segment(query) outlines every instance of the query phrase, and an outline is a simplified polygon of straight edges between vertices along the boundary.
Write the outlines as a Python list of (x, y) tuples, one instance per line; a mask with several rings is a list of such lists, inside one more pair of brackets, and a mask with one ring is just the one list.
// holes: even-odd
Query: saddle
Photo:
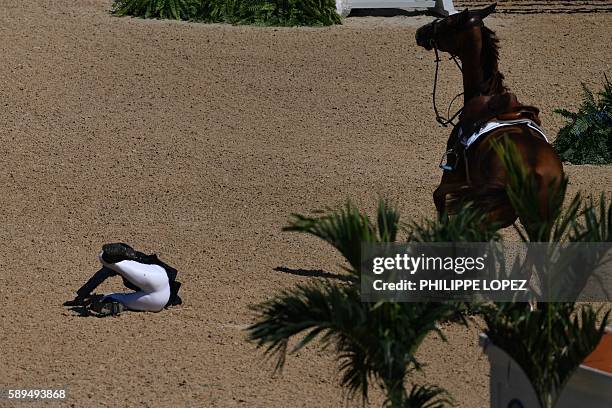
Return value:
[[(441, 160), (439, 167), (446, 171), (452, 171), (457, 166), (457, 162), (463, 159), (465, 163), (468, 184), (471, 184), (468, 170), (468, 165), (467, 148), (462, 145), (460, 141), (460, 135), (472, 135), (489, 122), (494, 120), (503, 122), (508, 121), (524, 119), (528, 119), (534, 122), (538, 126), (542, 125), (539, 116), (539, 110), (537, 107), (521, 104), (514, 93), (505, 93), (488, 96), (484, 95), (475, 97), (469, 100), (465, 105), (460, 116), (459, 122), (452, 131), (450, 140), (454, 140), (452, 146), (444, 154)], [(451, 155), (455, 156), (455, 160), (451, 162), (450, 157)]]
[(470, 135), (492, 120), (504, 121), (522, 119), (530, 119), (539, 126), (542, 124), (539, 118), (539, 109), (533, 106), (524, 105), (520, 103), (515, 95), (511, 93), (505, 93), (489, 96), (478, 96), (471, 99), (465, 105), (461, 115), (459, 123), (462, 129), (463, 134)]

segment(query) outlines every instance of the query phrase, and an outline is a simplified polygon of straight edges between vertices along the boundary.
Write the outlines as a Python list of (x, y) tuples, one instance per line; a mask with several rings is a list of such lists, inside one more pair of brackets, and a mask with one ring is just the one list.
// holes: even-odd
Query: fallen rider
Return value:
[[(70, 303), (86, 307), (99, 316), (106, 316), (118, 314), (125, 310), (158, 312), (170, 306), (179, 305), (182, 301), (178, 294), (181, 284), (176, 280), (177, 270), (159, 260), (155, 254), (149, 255), (136, 251), (128, 245), (123, 243), (114, 243), (104, 245), (98, 257), (103, 267), (91, 277), (77, 292), (76, 298)], [(125, 286), (135, 292), (128, 293), (114, 293), (102, 296), (91, 295), (93, 291), (108, 278), (117, 275), (121, 275)]]

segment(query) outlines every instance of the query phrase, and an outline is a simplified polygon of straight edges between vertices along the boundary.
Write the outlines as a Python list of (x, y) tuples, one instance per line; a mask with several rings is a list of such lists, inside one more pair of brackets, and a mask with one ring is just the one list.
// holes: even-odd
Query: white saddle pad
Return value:
[(516, 119), (518, 120), (498, 121), (491, 121), (487, 123), (473, 134), (468, 136), (462, 134), (462, 130), (460, 127), (458, 137), (459, 135), (460, 142), (464, 145), (466, 149), (468, 148), (483, 135), (490, 132), (495, 129), (506, 126), (510, 126), (520, 124), (525, 124), (529, 127), (537, 132), (549, 143), (548, 139), (541, 129), (532, 121), (528, 119)]

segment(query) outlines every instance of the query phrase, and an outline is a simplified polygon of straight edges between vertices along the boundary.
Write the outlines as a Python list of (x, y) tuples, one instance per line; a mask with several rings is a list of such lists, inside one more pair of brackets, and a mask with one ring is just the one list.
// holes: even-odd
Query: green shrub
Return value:
[(223, 23), (263, 25), (272, 26), (317, 26), (337, 24), (341, 23), (341, 17), (337, 14), (334, 0), (115, 0), (113, 7), (113, 14), (120, 16), (128, 15), (146, 18), (156, 18)]
[(583, 104), (576, 113), (563, 109), (557, 109), (555, 112), (570, 120), (560, 131), (553, 145), (559, 153), (563, 160), (575, 164), (612, 164), (612, 85), (606, 77), (603, 91), (599, 92), (599, 101), (583, 83), (584, 97)]
[(146, 18), (156, 18), (182, 20), (191, 20), (197, 18), (200, 11), (202, 0), (115, 0), (113, 6), (112, 12), (116, 15), (121, 16), (128, 15)]

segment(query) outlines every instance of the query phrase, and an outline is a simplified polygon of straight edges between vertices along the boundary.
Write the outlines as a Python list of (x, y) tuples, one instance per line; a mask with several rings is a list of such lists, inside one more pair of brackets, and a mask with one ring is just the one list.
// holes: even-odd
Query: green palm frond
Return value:
[(612, 242), (612, 200), (608, 200), (602, 192), (597, 204), (592, 198), (584, 207), (582, 214), (583, 223), (574, 223), (572, 233), (569, 239), (572, 242)]
[(484, 310), (483, 316), (487, 326), (485, 332), (495, 345), (503, 349), (520, 365), (532, 384), (542, 407), (549, 408), (554, 406), (566, 383), (581, 363), (599, 343), (604, 333), (609, 315), (609, 310), (605, 315), (601, 323), (597, 323), (598, 312), (589, 306), (583, 306), (576, 315), (574, 303), (550, 303), (539, 305), (537, 309), (531, 311), (531, 305), (524, 303), (503, 303)]
[(560, 299), (576, 299), (583, 290), (591, 277), (595, 277), (596, 269), (608, 260), (606, 256), (606, 246), (591, 246), (588, 251), (584, 251), (584, 245), (566, 245), (559, 247), (558, 242), (584, 243), (589, 242), (609, 242), (612, 237), (612, 203), (606, 204), (606, 197), (602, 195), (597, 206), (592, 199), (589, 204), (584, 204), (580, 194), (576, 194), (567, 207), (563, 209), (563, 203), (568, 180), (565, 176), (556, 187), (554, 181), (549, 185), (547, 214), (542, 215), (539, 206), (537, 183), (533, 174), (529, 174), (513, 144), (508, 143), (494, 145), (508, 171), (509, 179), (507, 187), (507, 194), (523, 225), (525, 233), (520, 232), (524, 242), (550, 242), (550, 245), (538, 247), (548, 254), (534, 265), (539, 277), (544, 277), (542, 297), (554, 297)]
[(384, 199), (380, 199), (377, 211), (378, 239), (379, 242), (395, 242), (397, 239), (397, 234), (399, 230), (400, 222), (400, 215), (396, 208), (392, 206)]
[(457, 214), (452, 216), (444, 215), (435, 220), (429, 219), (419, 222), (410, 222), (405, 228), (408, 233), (408, 241), (417, 242), (482, 242), (497, 241), (501, 238), (498, 232), (498, 225), (488, 222), (485, 215), (479, 210), (469, 203), (458, 210)]
[(446, 406), (453, 406), (454, 402), (453, 400), (444, 389), (435, 386), (421, 385), (414, 385), (406, 399), (403, 405), (403, 408), (442, 408)]
[[(438, 303), (371, 303), (361, 302), (358, 286), (352, 285), (344, 286), (325, 283), (302, 285), (283, 292), (272, 299), (254, 307), (257, 314), (257, 322), (248, 328), (248, 338), (259, 347), (264, 347), (267, 355), (277, 356), (277, 369), (282, 368), (288, 349), (289, 340), (296, 336), (303, 336), (289, 352), (293, 354), (316, 339), (324, 349), (334, 347), (338, 357), (342, 385), (346, 388), (350, 398), (359, 395), (367, 401), (369, 384), (373, 380), (382, 385), (394, 407), (400, 407), (407, 397), (403, 384), (408, 372), (420, 369), (421, 365), (414, 356), (416, 351), (426, 336), (432, 332), (440, 333), (435, 323), (453, 316), (456, 311), (454, 305)], [(435, 388), (431, 388), (432, 395), (423, 391), (416, 396), (433, 395)]]
[(553, 145), (563, 160), (576, 164), (612, 164), (612, 85), (604, 74), (605, 80), (603, 90), (598, 93), (598, 97), (583, 84), (583, 99), (582, 104), (577, 112), (573, 112), (563, 109), (556, 109), (555, 112), (568, 119), (568, 123), (561, 129)]
[(378, 231), (374, 227), (367, 214), (360, 212), (352, 203), (348, 202), (341, 208), (337, 210), (330, 209), (315, 212), (316, 216), (308, 216), (297, 214), (293, 214), (288, 226), (282, 230), (286, 231), (301, 232), (316, 236), (334, 246), (345, 258), (352, 268), (351, 272), (357, 274), (360, 268), (362, 243), (387, 242), (394, 242), (397, 237), (397, 232), (399, 228), (399, 212), (385, 201), (381, 200), (377, 211)]
[[(597, 280), (602, 290), (607, 293), (606, 287), (602, 280), (601, 271), (610, 271), (609, 265), (612, 261), (609, 244), (605, 245), (600, 244), (612, 242), (612, 203), (602, 194), (597, 205), (592, 199), (584, 205), (580, 214), (575, 215), (575, 222), (572, 223), (566, 236), (568, 243), (555, 253), (548, 256), (544, 266), (544, 274), (547, 278), (544, 287), (547, 291), (554, 293), (561, 299), (577, 299), (591, 279)], [(568, 215), (564, 215), (569, 219), (572, 215), (571, 211)], [(588, 243), (591, 243), (586, 250), (584, 245)]]

